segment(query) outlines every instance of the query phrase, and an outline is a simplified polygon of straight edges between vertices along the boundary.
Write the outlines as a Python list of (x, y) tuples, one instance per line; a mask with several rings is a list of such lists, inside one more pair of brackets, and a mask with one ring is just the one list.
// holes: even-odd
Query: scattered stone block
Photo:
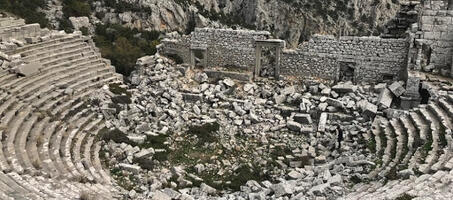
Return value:
[(394, 97), (392, 93), (389, 89), (385, 88), (384, 88), (380, 94), (378, 98), (378, 105), (383, 106), (386, 108), (390, 108), (390, 106), (392, 102)]
[(146, 135), (128, 135), (128, 137), (127, 135), (128, 139), (138, 144), (143, 144), (146, 138)]
[(39, 73), (40, 69), (44, 68), (43, 67), (40, 63), (33, 62), (33, 63), (26, 64), (17, 66), (15, 69), (15, 72), (20, 75), (25, 76), (30, 76)]
[(318, 131), (320, 132), (324, 132), (326, 128), (327, 120), (328, 116), (327, 113), (323, 113), (325, 112), (321, 113), (318, 126)]
[(370, 118), (374, 117), (376, 115), (378, 108), (377, 106), (371, 103), (368, 102), (364, 104), (362, 115)]
[(121, 163), (117, 166), (120, 166), (118, 167), (124, 170), (129, 171), (133, 173), (137, 174), (139, 173), (141, 169), (140, 166), (127, 164), (123, 163)]
[(402, 95), (406, 92), (406, 89), (404, 88), (402, 83), (400, 82), (395, 82), (388, 87), (388, 88), (396, 97), (400, 97)]
[(299, 114), (295, 114), (293, 118), (294, 121), (302, 124), (312, 124), (313, 122), (311, 117), (310, 114), (305, 114), (297, 113)]
[(275, 197), (277, 197), (277, 198), (288, 194), (292, 194), (294, 189), (290, 184), (282, 183), (278, 183), (280, 184), (275, 184), (271, 186), (271, 188), (274, 192)]
[(356, 91), (358, 87), (354, 85), (348, 84), (339, 84), (334, 86), (333, 85), (332, 90), (339, 93), (345, 93), (354, 92)]
[(202, 94), (185, 93), (181, 93), (182, 97), (183, 95), (183, 100), (189, 102), (195, 102), (200, 101), (200, 103), (203, 99), (203, 98)]
[(216, 189), (204, 183), (201, 183), (200, 188), (200, 190), (208, 194), (214, 194), (218, 191)]
[(155, 193), (151, 195), (151, 200), (171, 200), (171, 197), (166, 194), (162, 192), (157, 190), (158, 191), (153, 192)]
[(143, 158), (147, 158), (151, 157), (154, 153), (154, 149), (152, 148), (148, 148), (150, 149), (143, 149), (139, 152), (135, 154), (135, 157), (140, 159)]
[(296, 132), (300, 132), (301, 128), (302, 128), (301, 124), (298, 123), (293, 121), (288, 121), (287, 123), (287, 127), (288, 129)]
[(292, 179), (297, 179), (302, 178), (302, 174), (294, 170), (292, 170), (292, 171), (288, 173), (288, 177)]
[(340, 101), (335, 99), (329, 98), (327, 98), (326, 103), (331, 106), (338, 108), (342, 108), (343, 106), (343, 102)]

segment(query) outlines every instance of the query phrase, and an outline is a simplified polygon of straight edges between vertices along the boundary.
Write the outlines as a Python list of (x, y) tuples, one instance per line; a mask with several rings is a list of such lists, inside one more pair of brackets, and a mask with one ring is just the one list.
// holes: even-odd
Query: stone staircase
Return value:
[[(88, 96), (104, 85), (117, 82), (122, 82), (122, 76), (116, 73), (110, 62), (102, 58), (90, 38), (77, 34), (52, 33), (45, 35), (38, 33), (29, 33), (27, 29), (17, 40), (23, 41), (24, 45), (10, 46), (0, 51), (11, 57), (16, 57), (20, 56), (20, 60), (27, 63), (39, 63), (43, 66), (38, 73), (27, 76), (18, 76), (9, 70), (0, 68), (0, 199), (78, 199), (82, 192), (86, 192), (99, 195), (100, 199), (108, 199), (117, 198), (119, 193), (111, 179), (108, 172), (103, 169), (99, 157), (101, 143), (96, 140), (96, 134), (105, 127), (103, 117), (89, 110), (89, 104), (86, 100)], [(21, 27), (27, 26), (22, 21), (11, 18), (0, 18), (0, 33), (3, 42), (7, 41), (5, 35), (13, 36), (20, 33)], [(41, 35), (36, 38), (28, 38), (34, 35)]]
[[(344, 199), (393, 199), (404, 194), (418, 197), (424, 199), (421, 197), (437, 197), (444, 200), (444, 195), (448, 195), (453, 196), (453, 191), (441, 189), (450, 188), (453, 186), (453, 139), (452, 131), (453, 127), (453, 93), (448, 93), (439, 97), (439, 98), (417, 108), (398, 118), (389, 119), (381, 118), (374, 121), (372, 129), (366, 136), (370, 141), (375, 143), (376, 164), (376, 168), (369, 173), (369, 179), (374, 180), (370, 184), (362, 183), (355, 185), (352, 192)], [(405, 180), (400, 176), (398, 172), (409, 169), (415, 172), (415, 176)]]

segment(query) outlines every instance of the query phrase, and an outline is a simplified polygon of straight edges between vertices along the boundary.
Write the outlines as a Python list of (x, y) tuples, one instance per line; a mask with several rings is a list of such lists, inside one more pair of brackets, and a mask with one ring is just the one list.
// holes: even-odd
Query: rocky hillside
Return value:
[(399, 0), (393, 0), (309, 0), (95, 0), (54, 0), (49, 2), (49, 11), (48, 16), (62, 16), (60, 7), (65, 4), (77, 5), (72, 2), (91, 4), (91, 22), (97, 22), (116, 23), (135, 28), (168, 32), (172, 31), (189, 32), (196, 26), (201, 27), (207, 26), (216, 27), (242, 27), (252, 29), (268, 30), (280, 38), (286, 39), (292, 48), (297, 46), (298, 42), (306, 40), (314, 33), (322, 33), (340, 35), (362, 35), (379, 34), (382, 30), (385, 23), (394, 16), (399, 9)]

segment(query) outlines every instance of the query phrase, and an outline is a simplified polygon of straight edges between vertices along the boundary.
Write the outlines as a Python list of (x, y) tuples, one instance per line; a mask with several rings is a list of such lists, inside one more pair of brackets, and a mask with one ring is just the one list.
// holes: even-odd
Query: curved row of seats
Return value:
[[(394, 118), (389, 120), (382, 118), (375, 120), (372, 130), (367, 136), (370, 140), (375, 141), (376, 147), (375, 152), (377, 156), (376, 162), (377, 164), (376, 168), (369, 173), (369, 178), (376, 181), (371, 184), (359, 184), (355, 186), (355, 192), (348, 195), (346, 199), (393, 199), (406, 193), (410, 195), (422, 197), (429, 194), (434, 196), (436, 190), (443, 187), (451, 188), (453, 184), (453, 137), (452, 133), (453, 127), (453, 94), (448, 94), (439, 98), (417, 108), (398, 118)], [(419, 177), (414, 180), (410, 179), (406, 180), (398, 175), (399, 171), (410, 169), (414, 171)], [(423, 193), (421, 188), (430, 184), (434, 186), (429, 193)], [(444, 195), (448, 193), (453, 194), (453, 191), (447, 191)]]
[[(117, 82), (122, 82), (122, 77), (116, 73), (113, 67), (101, 57), (97, 49), (90, 43), (90, 39), (79, 34), (64, 34), (60, 33), (42, 37), (40, 42), (28, 44), (5, 52), (9, 55), (20, 55), (22, 62), (39, 62), (43, 67), (38, 73), (28, 76), (19, 76), (6, 70), (0, 69), (0, 199), (48, 199), (52, 198), (69, 199), (77, 198), (83, 191), (100, 194), (102, 198), (109, 199), (118, 194), (115, 185), (110, 178), (108, 172), (103, 169), (99, 158), (100, 144), (96, 139), (96, 134), (105, 126), (103, 118), (90, 110), (87, 97), (104, 85)], [(7, 26), (2, 29), (2, 20), (7, 20), (0, 17), (0, 30), (6, 31), (15, 28)], [(12, 23), (3, 22), (12, 26)]]

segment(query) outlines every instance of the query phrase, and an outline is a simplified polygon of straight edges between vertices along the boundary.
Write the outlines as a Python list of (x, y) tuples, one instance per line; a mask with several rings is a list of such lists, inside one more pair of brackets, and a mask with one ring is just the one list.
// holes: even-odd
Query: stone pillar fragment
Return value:
[(255, 49), (255, 59), (256, 63), (255, 64), (254, 79), (256, 79), (259, 75), (260, 70), (261, 66), (261, 53), (262, 49), (261, 45), (257, 45)]
[(276, 55), (275, 55), (276, 57), (275, 70), (274, 69), (275, 73), (275, 79), (278, 80), (279, 80), (280, 76), (280, 67), (281, 53), (281, 49), (282, 48), (278, 47), (276, 49)]

